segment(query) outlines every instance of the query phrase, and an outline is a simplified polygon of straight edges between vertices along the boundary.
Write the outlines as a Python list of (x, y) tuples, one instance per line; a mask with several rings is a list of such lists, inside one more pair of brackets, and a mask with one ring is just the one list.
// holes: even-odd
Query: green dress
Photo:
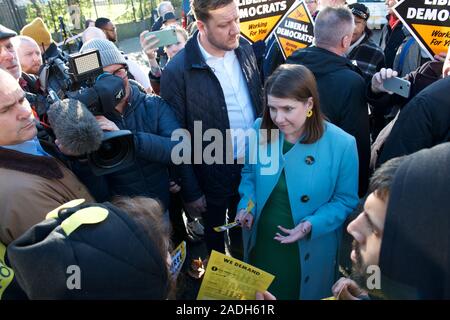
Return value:
[[(280, 300), (299, 300), (299, 294), (301, 270), (299, 256), (299, 249), (298, 242), (287, 244), (282, 244), (274, 239), (276, 232), (283, 234), (277, 227), (279, 225), (291, 230), (295, 227), (290, 206), (284, 170), (283, 170), (277, 184), (272, 192), (263, 209), (257, 227), (257, 236), (255, 245), (250, 253), (250, 264), (274, 275), (275, 278), (268, 290)], [(283, 153), (288, 152), (294, 145), (284, 140), (283, 149)]]

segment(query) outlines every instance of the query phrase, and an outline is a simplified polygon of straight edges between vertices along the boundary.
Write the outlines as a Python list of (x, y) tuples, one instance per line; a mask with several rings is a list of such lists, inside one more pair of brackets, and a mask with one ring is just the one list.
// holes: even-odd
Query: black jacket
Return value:
[[(225, 138), (226, 129), (230, 128), (225, 98), (219, 81), (205, 61), (198, 45), (198, 30), (190, 39), (183, 50), (178, 53), (166, 66), (161, 78), (161, 95), (173, 108), (182, 126), (188, 130), (194, 140), (194, 121), (202, 121), (202, 133), (211, 128), (219, 129)], [(240, 175), (233, 166), (222, 164), (207, 165), (203, 164), (193, 166), (201, 187), (204, 193), (212, 195), (231, 195), (236, 193)], [(256, 117), (261, 114), (262, 102), (262, 87), (256, 60), (253, 50), (246, 40), (241, 38), (240, 45), (235, 51), (245, 78)], [(202, 150), (206, 146), (211, 142), (204, 142)], [(226, 154), (224, 149), (224, 158)]]
[[(168, 168), (171, 164), (171, 150), (179, 141), (171, 141), (171, 136), (174, 130), (181, 128), (172, 110), (160, 97), (143, 93), (133, 86), (128, 106), (126, 107), (123, 115), (106, 115), (122, 130), (130, 130), (134, 135), (136, 154), (136, 160), (134, 165), (106, 176), (107, 182), (111, 195), (142, 196), (147, 196), (159, 199), (167, 209), (169, 201), (169, 181)], [(188, 202), (198, 199), (202, 195), (191, 167), (187, 165), (181, 165), (176, 167), (182, 179), (182, 197)]]
[(353, 65), (349, 59), (337, 55), (327, 50), (316, 47), (310, 47), (303, 49), (297, 50), (287, 59), (287, 63), (302, 64), (311, 70), (315, 75), (317, 82), (320, 100), (320, 108), (325, 115), (331, 122), (355, 137), (357, 143), (359, 160), (359, 193), (361, 197), (367, 189), (368, 183), (370, 152), (368, 109), (365, 94), (365, 83), (359, 69)]
[(450, 98), (446, 93), (450, 91), (450, 78), (446, 78), (437, 81), (427, 87), (418, 94), (408, 103), (404, 106), (385, 143), (383, 149), (377, 162), (377, 167), (391, 158), (413, 153), (424, 148), (430, 148), (436, 145), (450, 140)]
[[(393, 68), (393, 64), (398, 50), (406, 36), (405, 32), (403, 29), (403, 24), (399, 21), (392, 30), (389, 24), (390, 23), (386, 23), (383, 28), (381, 33), (379, 45), (384, 50), (386, 66), (388, 68)], [(387, 16), (387, 20), (389, 21), (389, 16)]]

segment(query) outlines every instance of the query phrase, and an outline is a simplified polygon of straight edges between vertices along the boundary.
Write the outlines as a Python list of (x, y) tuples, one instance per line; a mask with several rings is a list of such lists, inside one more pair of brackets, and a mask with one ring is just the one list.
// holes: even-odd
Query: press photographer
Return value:
[[(132, 142), (136, 151), (136, 158), (130, 167), (118, 170), (103, 177), (109, 190), (109, 195), (146, 196), (159, 199), (166, 209), (169, 202), (169, 179), (168, 168), (171, 164), (171, 150), (178, 142), (170, 140), (172, 132), (180, 127), (173, 111), (159, 96), (145, 94), (136, 86), (130, 82), (127, 76), (127, 63), (123, 56), (111, 41), (100, 39), (93, 39), (84, 44), (79, 53), (84, 54), (96, 49), (99, 53), (103, 67), (103, 73), (99, 76), (93, 87), (94, 91), (98, 83), (105, 83), (104, 90), (97, 90), (97, 95), (108, 91), (109, 87), (120, 79), (124, 88), (124, 94), (114, 96), (121, 101), (107, 106), (115, 106), (103, 111), (102, 115), (96, 114), (95, 118), (100, 128), (107, 132), (114, 133), (120, 130), (128, 130), (132, 132)], [(192, 169), (190, 165), (181, 165), (173, 167), (181, 178), (181, 190), (183, 198), (190, 210), (201, 212), (205, 207), (204, 198), (199, 188)], [(66, 150), (67, 146), (58, 139), (57, 143), (62, 151)]]

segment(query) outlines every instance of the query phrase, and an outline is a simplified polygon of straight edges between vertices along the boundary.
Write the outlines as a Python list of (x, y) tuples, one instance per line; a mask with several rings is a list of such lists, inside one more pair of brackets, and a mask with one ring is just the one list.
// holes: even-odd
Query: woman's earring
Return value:
[(313, 112), (312, 109), (308, 110), (306, 117), (307, 116), (309, 119), (313, 114)]

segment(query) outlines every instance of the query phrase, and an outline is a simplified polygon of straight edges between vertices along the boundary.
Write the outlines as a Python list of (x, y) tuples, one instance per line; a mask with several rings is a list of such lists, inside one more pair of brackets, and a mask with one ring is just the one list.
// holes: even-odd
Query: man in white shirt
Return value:
[[(228, 131), (231, 135), (232, 149), (224, 148), (222, 158), (212, 164), (201, 163), (194, 166), (198, 181), (206, 197), (207, 210), (203, 215), (205, 226), (205, 240), (209, 251), (213, 249), (221, 252), (225, 250), (223, 233), (213, 232), (213, 227), (225, 224), (227, 213), (229, 220), (234, 221), (236, 208), (239, 198), (237, 189), (240, 181), (241, 160), (244, 155), (245, 144), (243, 135), (236, 133), (236, 130), (245, 130), (251, 128), (256, 117), (260, 116), (262, 105), (262, 87), (255, 56), (250, 45), (245, 40), (240, 39), (239, 14), (237, 3), (232, 0), (194, 0), (192, 5), (197, 21), (198, 30), (187, 43), (184, 50), (180, 51), (168, 64), (164, 70), (161, 80), (161, 95), (174, 109), (183, 127), (187, 129), (194, 140), (194, 121), (201, 121), (201, 134), (210, 129), (216, 129), (220, 131), (224, 142)], [(194, 158), (204, 151), (209, 142), (204, 142), (201, 150), (194, 148), (192, 154)], [(231, 249), (236, 249), (235, 255), (239, 256), (240, 239), (236, 238), (236, 245), (232, 244)], [(226, 162), (226, 157), (234, 159), (231, 164)], [(236, 228), (236, 237), (241, 233)]]

